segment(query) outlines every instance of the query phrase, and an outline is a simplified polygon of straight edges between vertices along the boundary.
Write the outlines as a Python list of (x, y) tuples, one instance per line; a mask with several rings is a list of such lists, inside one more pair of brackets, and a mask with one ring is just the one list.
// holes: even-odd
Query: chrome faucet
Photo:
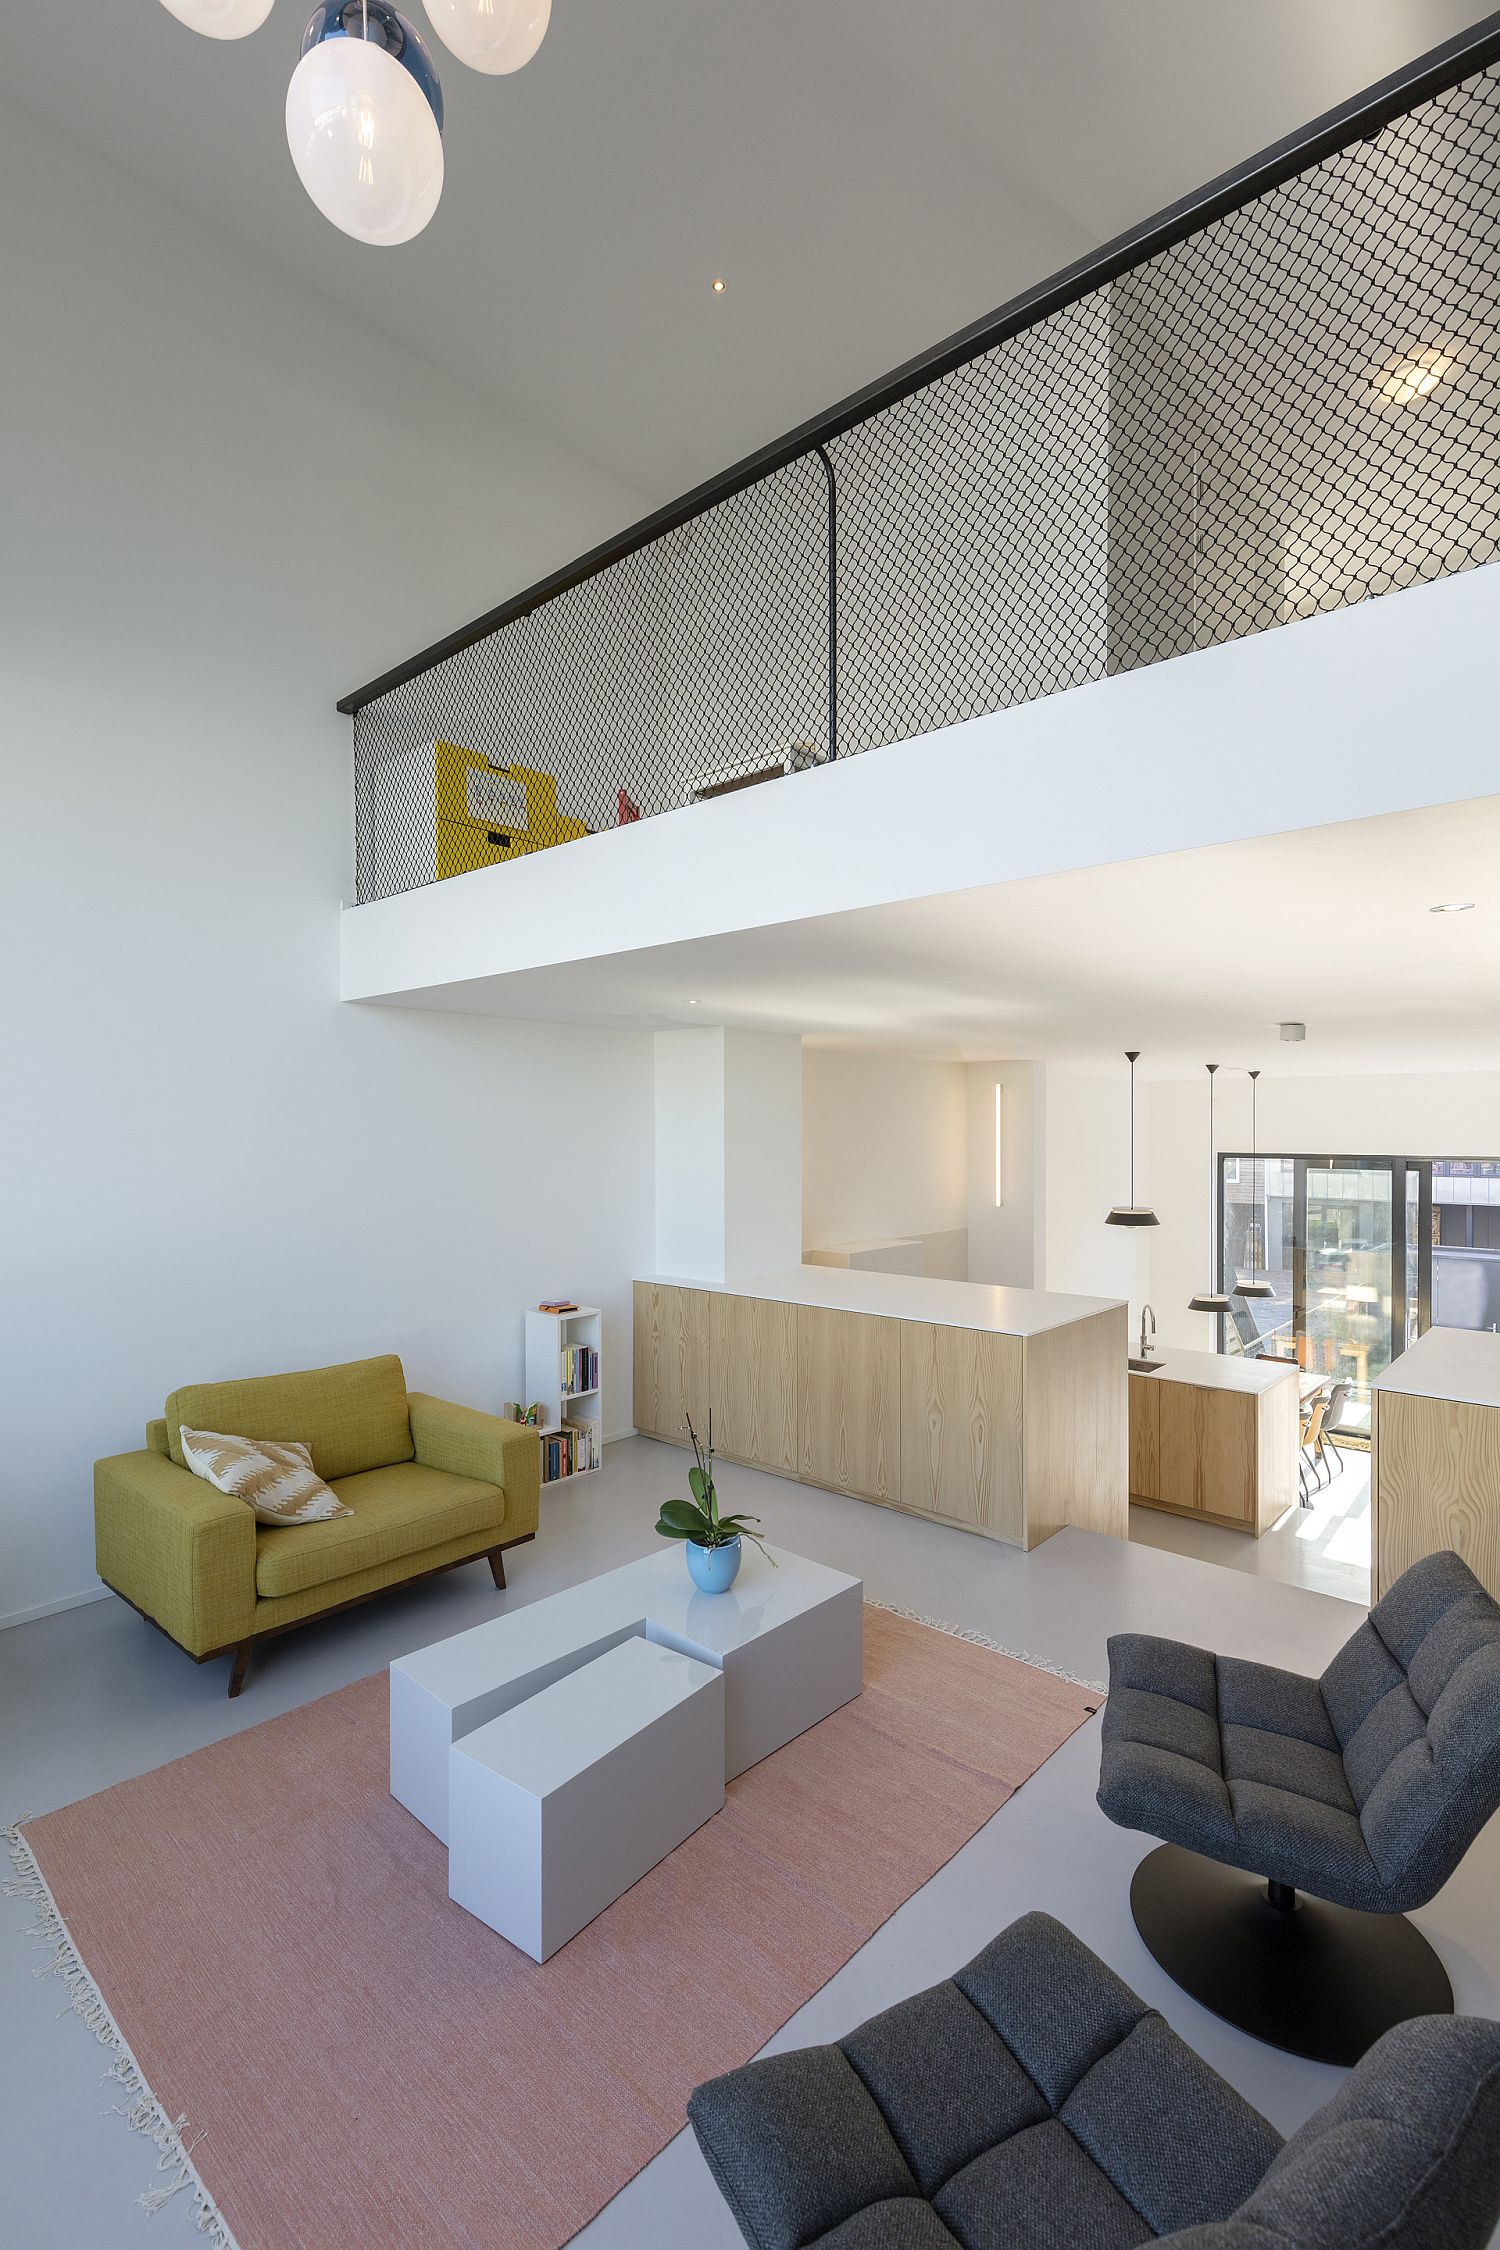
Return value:
[(1143, 1307), (1141, 1325), (1140, 1348), (1140, 1356), (1143, 1361), (1152, 1355), (1148, 1344), (1147, 1325), (1149, 1321), (1150, 1335), (1150, 1343), (1154, 1346), (1157, 1324), (1154, 1310), (1148, 1302)]

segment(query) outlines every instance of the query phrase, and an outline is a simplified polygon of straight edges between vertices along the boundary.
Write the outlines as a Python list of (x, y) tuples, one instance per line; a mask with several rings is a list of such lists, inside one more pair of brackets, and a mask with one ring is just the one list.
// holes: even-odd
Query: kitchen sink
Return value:
[(1160, 1371), (1164, 1365), (1162, 1361), (1131, 1356), (1128, 1360), (1129, 1371), (1140, 1373), (1147, 1373)]

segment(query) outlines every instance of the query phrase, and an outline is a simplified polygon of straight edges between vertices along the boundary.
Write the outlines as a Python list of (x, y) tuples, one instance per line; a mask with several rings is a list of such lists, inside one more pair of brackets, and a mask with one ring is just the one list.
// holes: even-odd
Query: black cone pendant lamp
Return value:
[(1215, 1075), (1220, 1065), (1212, 1063), (1206, 1065), (1209, 1084), (1209, 1286), (1189, 1299), (1188, 1310), (1222, 1315), (1230, 1310), (1230, 1298), (1213, 1286), (1217, 1269), (1216, 1246), (1215, 1138), (1214, 1120)]
[(1259, 1216), (1263, 1201), (1259, 1192), (1260, 1177), (1257, 1162), (1256, 1100), (1259, 1071), (1251, 1069), (1252, 1116), (1251, 1186), (1256, 1198), (1258, 1221), (1252, 1240), (1254, 1256), (1250, 1276), (1237, 1281), (1234, 1294), (1243, 1299), (1268, 1299), (1274, 1297), (1276, 1291), (1264, 1272), (1264, 1221)]
[(1160, 1224), (1154, 1209), (1137, 1205), (1135, 1201), (1135, 1093), (1134, 1069), (1140, 1050), (1128, 1050), (1125, 1055), (1130, 1068), (1130, 1202), (1125, 1206), (1113, 1206), (1106, 1217), (1105, 1223), (1115, 1226), (1137, 1227), (1154, 1226)]

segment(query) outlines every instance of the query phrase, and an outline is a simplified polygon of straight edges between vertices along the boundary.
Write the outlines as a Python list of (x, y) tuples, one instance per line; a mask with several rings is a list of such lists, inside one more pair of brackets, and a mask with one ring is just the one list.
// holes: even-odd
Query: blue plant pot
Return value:
[(685, 1550), (689, 1573), (699, 1590), (708, 1594), (726, 1593), (733, 1585), (741, 1565), (741, 1540), (737, 1537), (727, 1544), (708, 1549), (686, 1541)]

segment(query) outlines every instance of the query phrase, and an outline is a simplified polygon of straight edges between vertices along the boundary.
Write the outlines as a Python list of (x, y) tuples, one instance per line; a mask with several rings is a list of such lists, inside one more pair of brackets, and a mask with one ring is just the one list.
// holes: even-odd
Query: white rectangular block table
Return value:
[(450, 1752), (449, 1896), (540, 1963), (546, 1959), (724, 1806), (724, 1674), (708, 1665), (637, 1636), (612, 1648), (456, 1742)]
[(733, 1778), (859, 1694), (862, 1686), (863, 1584), (850, 1576), (776, 1548), (776, 1565), (748, 1546), (736, 1585), (726, 1594), (704, 1595), (691, 1584), (680, 1545), (674, 1541), (638, 1561), (501, 1616), (391, 1663), (390, 1772), (392, 1794), (445, 1842), (449, 1841), (449, 1770), (452, 1745), (636, 1638), (677, 1652), (722, 1672), (724, 1679), (724, 1776)]

